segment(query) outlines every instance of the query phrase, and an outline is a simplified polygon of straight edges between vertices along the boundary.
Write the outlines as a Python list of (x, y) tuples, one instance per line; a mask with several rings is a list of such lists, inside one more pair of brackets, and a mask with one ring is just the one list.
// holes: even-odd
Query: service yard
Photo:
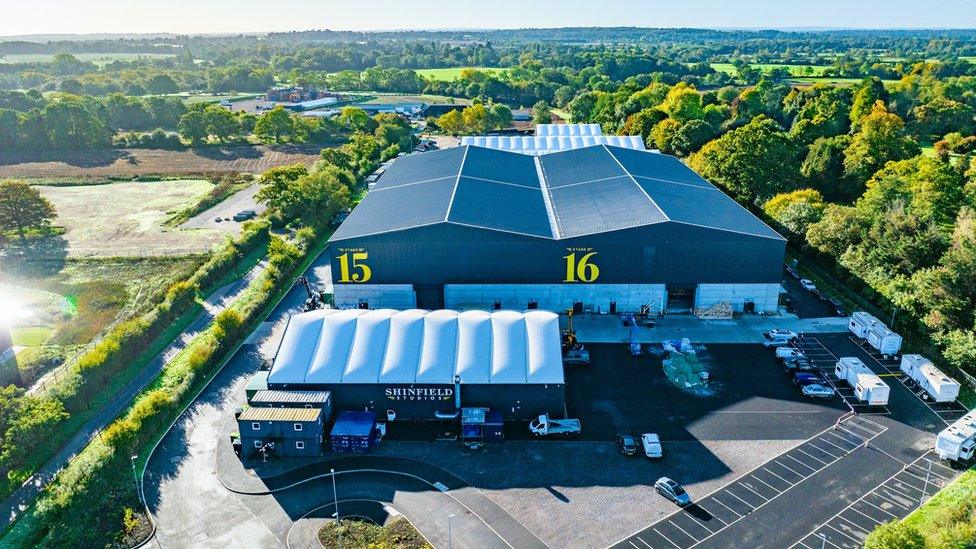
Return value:
[(38, 186), (41, 193), (54, 204), (58, 215), (53, 224), (66, 228), (63, 237), (67, 242), (68, 257), (96, 257), (185, 255), (205, 252), (225, 238), (224, 233), (214, 230), (182, 230), (165, 228), (163, 224), (169, 213), (185, 208), (207, 193), (214, 186), (206, 180), (175, 180), (171, 181), (116, 183), (101, 185), (57, 186)]

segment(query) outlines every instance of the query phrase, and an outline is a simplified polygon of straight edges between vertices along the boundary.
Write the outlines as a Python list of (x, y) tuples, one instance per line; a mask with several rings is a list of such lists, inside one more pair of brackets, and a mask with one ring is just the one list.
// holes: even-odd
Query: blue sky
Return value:
[(976, 28), (976, 0), (643, 0), (497, 0), (472, 2), (463, 0), (371, 0), (367, 2), (317, 0), (0, 0), (0, 36), (42, 33), (165, 32), (190, 33), (301, 30), (321, 28), (368, 30), (435, 28), (507, 28), (577, 26), (623, 26), (748, 28), (822, 27), (869, 28)]

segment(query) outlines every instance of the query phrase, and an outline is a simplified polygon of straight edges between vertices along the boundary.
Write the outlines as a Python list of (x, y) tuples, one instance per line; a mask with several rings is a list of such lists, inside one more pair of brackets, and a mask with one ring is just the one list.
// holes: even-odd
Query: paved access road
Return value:
[[(259, 215), (267, 209), (266, 205), (256, 201), (255, 196), (259, 189), (259, 185), (255, 184), (242, 190), (216, 205), (183, 223), (180, 227), (184, 229), (204, 228), (220, 230), (236, 234), (240, 232), (242, 222), (233, 221), (233, 216), (244, 210), (252, 210)], [(214, 220), (218, 217), (222, 219), (221, 223)]]
[(38, 494), (63, 467), (76, 455), (105, 427), (120, 415), (138, 393), (157, 377), (167, 363), (181, 351), (197, 334), (208, 326), (214, 317), (235, 301), (264, 270), (266, 262), (262, 261), (240, 279), (214, 292), (203, 304), (204, 309), (176, 339), (160, 353), (140, 372), (131, 380), (92, 417), (82, 427), (60, 450), (57, 454), (35, 473), (26, 483), (0, 504), (0, 529), (4, 528), (32, 503)]
[[(340, 514), (344, 514), (342, 500), (371, 501), (394, 508), (412, 522), (436, 547), (448, 546), (448, 529), (452, 530), (454, 547), (545, 547), (540, 540), (484, 494), (442, 469), (417, 461), (392, 458), (367, 457), (310, 465), (264, 482), (254, 478), (238, 478), (235, 482), (217, 477), (220, 443), (226, 443), (225, 422), (238, 405), (249, 376), (255, 371), (263, 353), (272, 355), (288, 314), (296, 312), (305, 298), (304, 289), (296, 286), (261, 327), (219, 373), (163, 439), (148, 462), (144, 483), (145, 496), (158, 528), (151, 545), (158, 547), (288, 547), (294, 523), (309, 513), (334, 503), (329, 467), (337, 468), (336, 486)], [(327, 272), (328, 256), (323, 253), (306, 273), (316, 285), (325, 283), (316, 276)], [(248, 482), (258, 482), (259, 490), (248, 488)], [(227, 489), (222, 480), (239, 492)], [(241, 475), (248, 476), (235, 464)], [(432, 487), (436, 482), (442, 491)]]

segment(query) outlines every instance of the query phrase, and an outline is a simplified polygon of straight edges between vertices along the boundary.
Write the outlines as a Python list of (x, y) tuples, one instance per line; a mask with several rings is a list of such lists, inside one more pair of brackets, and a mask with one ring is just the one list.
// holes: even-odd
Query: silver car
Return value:
[(675, 503), (679, 506), (684, 507), (691, 503), (690, 497), (680, 484), (673, 480), (667, 477), (661, 477), (655, 482), (654, 487), (657, 492), (664, 497)]
[(832, 388), (821, 384), (810, 384), (802, 387), (802, 391), (803, 395), (812, 398), (821, 398), (828, 399), (833, 397), (835, 393)]

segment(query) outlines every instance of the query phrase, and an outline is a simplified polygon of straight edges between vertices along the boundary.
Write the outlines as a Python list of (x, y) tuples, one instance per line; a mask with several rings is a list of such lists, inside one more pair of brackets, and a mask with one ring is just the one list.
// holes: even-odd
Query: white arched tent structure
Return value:
[(462, 406), (486, 406), (500, 411), (509, 419), (528, 419), (540, 413), (563, 413), (564, 404), (564, 381), (558, 315), (547, 311), (456, 311), (328, 309), (294, 315), (287, 326), (268, 377), (269, 389), (331, 390), (337, 409), (390, 409), (403, 419), (434, 419), (435, 414), (454, 409), (456, 388), (461, 387)]
[(638, 150), (645, 150), (645, 145), (641, 136), (603, 135), (599, 124), (541, 124), (536, 126), (535, 136), (500, 136), (496, 135), (468, 136), (461, 137), (461, 146), (469, 145), (530, 155), (534, 156), (598, 145), (605, 145)]

